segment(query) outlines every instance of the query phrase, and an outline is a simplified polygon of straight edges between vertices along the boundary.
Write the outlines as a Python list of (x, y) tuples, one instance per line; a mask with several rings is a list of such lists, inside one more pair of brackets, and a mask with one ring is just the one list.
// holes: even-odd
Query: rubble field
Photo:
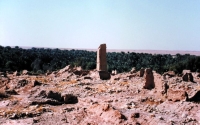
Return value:
[[(133, 71), (125, 73), (111, 74), (109, 79), (102, 80), (98, 71), (94, 70), (89, 71), (85, 71), (80, 68), (74, 68), (67, 66), (63, 69), (41, 75), (37, 75), (29, 74), (27, 70), (20, 74), (16, 72), (3, 74), (1, 72), (0, 81), (0, 125), (29, 125), (27, 124), (35, 125), (83, 125), (154, 125), (196, 125), (200, 124), (200, 79), (198, 73), (186, 73), (181, 76), (176, 75), (172, 72), (168, 72), (161, 75), (152, 70), (150, 78), (145, 70), (138, 71)], [(147, 86), (153, 82), (153, 86)]]

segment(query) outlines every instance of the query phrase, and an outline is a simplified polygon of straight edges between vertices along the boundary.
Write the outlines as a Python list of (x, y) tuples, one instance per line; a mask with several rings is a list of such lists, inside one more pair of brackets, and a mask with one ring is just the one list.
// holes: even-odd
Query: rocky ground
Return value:
[(12, 73), (1, 73), (0, 82), (0, 125), (18, 125), (16, 124), (25, 125), (30, 124), (39, 125), (62, 125), (66, 124), (75, 125), (79, 124), (82, 125), (107, 125), (111, 124), (132, 125), (181, 125), (185, 124), (192, 125), (196, 125), (200, 124), (200, 103), (199, 105), (200, 97), (200, 80), (198, 74), (192, 73), (193, 80), (184, 81), (183, 76), (178, 76), (172, 73), (167, 73), (163, 75), (153, 72), (155, 86), (150, 89), (145, 89), (144, 85), (147, 79), (142, 75), (140, 71), (138, 72), (133, 71), (128, 73), (113, 74), (109, 80), (101, 80), (97, 71), (84, 71), (79, 68), (72, 68), (68, 66), (56, 72), (48, 73), (44, 75), (33, 75), (25, 71), (20, 74), (16, 72)]

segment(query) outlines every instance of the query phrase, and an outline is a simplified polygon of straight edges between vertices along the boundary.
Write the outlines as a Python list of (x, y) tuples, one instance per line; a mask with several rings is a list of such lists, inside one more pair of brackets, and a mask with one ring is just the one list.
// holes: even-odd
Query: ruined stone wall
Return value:
[(100, 71), (107, 71), (107, 66), (106, 51), (106, 44), (101, 44), (98, 49), (97, 52), (97, 70)]

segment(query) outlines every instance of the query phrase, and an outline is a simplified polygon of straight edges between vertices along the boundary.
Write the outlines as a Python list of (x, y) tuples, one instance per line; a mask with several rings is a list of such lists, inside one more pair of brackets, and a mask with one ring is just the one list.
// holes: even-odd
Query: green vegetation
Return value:
[[(80, 66), (84, 69), (88, 70), (96, 68), (96, 52), (87, 51), (83, 50), (70, 50), (48, 49), (41, 48), (23, 49), (18, 47), (12, 48), (8, 46), (6, 47), (0, 46), (0, 71), (20, 71), (26, 69), (29, 71), (38, 72), (54, 71), (63, 68), (67, 65)], [(118, 53), (114, 52), (107, 52), (108, 71), (111, 72), (112, 70), (116, 70), (119, 72), (125, 72), (130, 71), (134, 66), (138, 70), (143, 67), (144, 68), (151, 68), (156, 71), (160, 73), (167, 72), (165, 71), (172, 70), (177, 73), (181, 73), (183, 69), (188, 69), (192, 71), (199, 71), (200, 67), (200, 56), (196, 56), (187, 54), (183, 55), (177, 54), (174, 56), (168, 54), (166, 55), (157, 54), (155, 55), (143, 53), (135, 53), (133, 52), (129, 53), (122, 52)]]

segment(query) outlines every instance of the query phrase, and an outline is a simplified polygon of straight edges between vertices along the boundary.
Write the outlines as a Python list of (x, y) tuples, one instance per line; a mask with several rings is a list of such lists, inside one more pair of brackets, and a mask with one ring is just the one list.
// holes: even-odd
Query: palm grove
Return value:
[[(70, 50), (50, 49), (38, 48), (24, 49), (17, 47), (12, 48), (8, 46), (6, 47), (0, 46), (0, 72), (11, 71), (21, 71), (25, 69), (32, 72), (37, 73), (44, 73), (47, 71), (54, 71), (63, 68), (67, 65), (77, 66), (81, 66), (83, 69), (87, 70), (96, 69), (96, 52), (89, 51), (83, 50)], [(177, 54), (174, 56), (167, 54), (162, 55), (160, 54), (153, 54), (141, 53), (127, 52), (129, 53), (122, 52), (118, 53), (114, 52), (108, 52), (107, 55), (108, 71), (116, 70), (119, 72), (125, 72), (130, 71), (134, 66), (136, 70), (143, 68), (151, 68), (159, 73), (163, 73), (167, 71), (172, 70), (177, 73), (181, 73), (183, 69), (187, 69), (195, 72), (199, 72), (200, 66), (200, 56), (196, 56), (188, 54), (183, 55)]]

